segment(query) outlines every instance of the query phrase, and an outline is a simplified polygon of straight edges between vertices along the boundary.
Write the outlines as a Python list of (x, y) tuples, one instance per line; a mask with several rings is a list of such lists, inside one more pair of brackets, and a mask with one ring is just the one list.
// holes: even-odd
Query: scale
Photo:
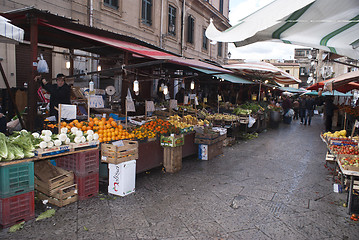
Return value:
[(111, 86), (107, 86), (105, 90), (106, 93), (109, 97), (109, 102), (112, 102), (112, 97), (116, 92), (116, 90), (114, 86), (110, 85)]

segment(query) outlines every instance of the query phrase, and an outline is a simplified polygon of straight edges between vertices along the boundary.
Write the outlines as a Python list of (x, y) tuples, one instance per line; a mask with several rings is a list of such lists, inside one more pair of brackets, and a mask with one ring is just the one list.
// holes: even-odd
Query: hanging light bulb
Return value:
[(66, 64), (66, 69), (70, 69), (71, 63), (70, 65), (70, 61), (67, 61)]
[(97, 67), (97, 71), (101, 71), (102, 70), (101, 65), (98, 65)]
[(163, 90), (163, 94), (166, 95), (168, 94), (168, 89), (167, 85), (164, 85)]
[(270, 81), (267, 80), (266, 79), (264, 83), (266, 84)]
[(133, 90), (137, 96), (139, 93), (139, 83), (137, 79), (133, 82)]
[(195, 84), (193, 80), (190, 85), (191, 90), (193, 90), (195, 88)]

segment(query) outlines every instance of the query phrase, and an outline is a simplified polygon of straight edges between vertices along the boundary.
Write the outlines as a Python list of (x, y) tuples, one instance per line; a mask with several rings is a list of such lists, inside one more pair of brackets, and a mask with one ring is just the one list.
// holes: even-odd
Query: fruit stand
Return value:
[(341, 176), (340, 179), (340, 186), (344, 186), (347, 179), (348, 191), (347, 203), (348, 211), (348, 215), (354, 212), (358, 213), (359, 205), (359, 192), (357, 187), (355, 187), (354, 181), (359, 179), (359, 151), (358, 138), (346, 138), (346, 130), (342, 130), (334, 133), (328, 132), (321, 135), (323, 142), (327, 144), (328, 151), (326, 157), (326, 161), (335, 164), (335, 170), (334, 174), (337, 173)]

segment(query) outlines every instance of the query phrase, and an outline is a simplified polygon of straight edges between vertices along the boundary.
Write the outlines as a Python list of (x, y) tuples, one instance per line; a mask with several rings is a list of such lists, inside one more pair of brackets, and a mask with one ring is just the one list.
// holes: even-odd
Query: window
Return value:
[(188, 16), (187, 27), (187, 42), (193, 44), (194, 42), (194, 18), (192, 16)]
[(218, 42), (218, 57), (222, 57), (222, 42)]
[(219, 10), (221, 14), (222, 13), (223, 14), (224, 3), (223, 0), (220, 0)]
[(306, 75), (306, 68), (304, 67), (300, 67), (300, 74), (301, 76)]
[(142, 0), (142, 23), (149, 25), (152, 25), (152, 0)]
[(118, 0), (104, 0), (104, 5), (117, 9), (118, 9), (119, 5), (118, 4)]
[(208, 40), (205, 34), (206, 30), (207, 29), (203, 29), (202, 44), (202, 46), (203, 50), (207, 50), (208, 48)]
[(177, 35), (176, 34), (176, 8), (170, 5), (169, 4), (168, 23), (168, 33), (173, 36)]

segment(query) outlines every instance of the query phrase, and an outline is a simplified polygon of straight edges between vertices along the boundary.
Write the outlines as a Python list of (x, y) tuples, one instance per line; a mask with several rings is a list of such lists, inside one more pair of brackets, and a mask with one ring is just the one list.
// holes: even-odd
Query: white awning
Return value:
[(24, 30), (11, 24), (9, 20), (1, 16), (0, 17), (0, 42), (3, 43), (12, 43), (23, 42), (24, 32)]
[(215, 27), (212, 21), (206, 31), (206, 36), (213, 41), (228, 42), (232, 42), (238, 47), (261, 41), (280, 41), (286, 43), (310, 47), (320, 49), (359, 60), (359, 5), (358, 0), (289, 0), (276, 0), (254, 13), (239, 21), (238, 24), (222, 32), (218, 31)]

